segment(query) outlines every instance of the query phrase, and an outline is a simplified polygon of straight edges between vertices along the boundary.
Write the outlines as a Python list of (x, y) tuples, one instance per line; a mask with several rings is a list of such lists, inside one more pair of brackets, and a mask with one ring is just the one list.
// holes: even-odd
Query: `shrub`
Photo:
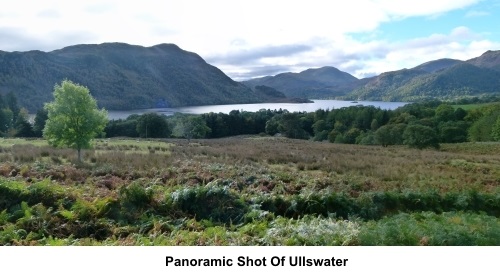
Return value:
[(265, 245), (320, 245), (325, 246), (348, 245), (354, 245), (358, 243), (358, 234), (360, 230), (360, 225), (355, 222), (341, 220), (337, 220), (332, 218), (322, 218), (310, 216), (306, 216), (297, 220), (280, 217), (271, 222), (266, 234), (262, 240)]
[(127, 207), (136, 207), (140, 208), (148, 206), (152, 204), (153, 200), (153, 190), (149, 188), (146, 188), (136, 182), (135, 182), (127, 186), (122, 186), (119, 191), (121, 204)]
[(172, 207), (186, 213), (194, 216), (198, 219), (210, 219), (214, 221), (226, 223), (239, 221), (243, 219), (243, 216), (246, 212), (247, 206), (243, 200), (235, 193), (230, 191), (227, 186), (221, 187), (211, 183), (202, 187), (190, 187), (181, 189), (176, 191), (171, 194), (170, 198), (172, 202)]
[(475, 245), (500, 245), (500, 219), (482, 214), (477, 214), (461, 212), (450, 212), (439, 214), (431, 212), (423, 212), (419, 213), (401, 213), (390, 217), (386, 217), (378, 221), (370, 221), (363, 225), (359, 234), (360, 245), (450, 245), (454, 246)]

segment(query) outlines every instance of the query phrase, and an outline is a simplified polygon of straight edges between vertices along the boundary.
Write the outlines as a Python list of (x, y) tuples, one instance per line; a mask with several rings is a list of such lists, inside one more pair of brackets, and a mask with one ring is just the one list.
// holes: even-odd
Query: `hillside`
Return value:
[(427, 62), (413, 68), (387, 72), (371, 78), (359, 79), (334, 67), (325, 67), (305, 70), (299, 73), (286, 73), (248, 80), (241, 83), (234, 81), (217, 68), (207, 63), (197, 54), (185, 51), (173, 44), (162, 44), (150, 47), (135, 46), (122, 43), (106, 43), (97, 45), (77, 45), (50, 52), (35, 51), (21, 52), (0, 52), (0, 94), (15, 92), (20, 105), (33, 112), (42, 107), (44, 103), (52, 100), (53, 86), (66, 78), (88, 87), (100, 106), (110, 110), (120, 110), (161, 107), (173, 107), (195, 105), (226, 104), (268, 102), (302, 102), (306, 99), (320, 99), (331, 98), (356, 100), (414, 101), (433, 98), (448, 99), (460, 97), (485, 95), (500, 92), (500, 51), (488, 51), (478, 57), (465, 61), (450, 59), (440, 59)]
[(411, 69), (426, 71), (424, 72), (432, 73), (445, 69), (446, 69), (459, 63), (462, 63), (463, 61), (452, 59), (440, 59), (438, 60), (437, 60), (426, 62), (420, 65), (413, 68)]
[(424, 63), (411, 69), (405, 69), (387, 73), (383, 73), (378, 76), (368, 79), (367, 83), (349, 93), (344, 99), (382, 100), (389, 101), (416, 101), (426, 99), (454, 99), (466, 96), (477, 96), (495, 93), (500, 93), (500, 51), (488, 51), (481, 56), (467, 61), (462, 61), (450, 59), (442, 59)]
[(320, 99), (331, 98), (350, 100), (399, 101), (415, 101), (427, 99), (454, 99), (469, 96), (479, 96), (500, 93), (500, 51), (487, 51), (482, 56), (465, 61), (446, 58), (430, 61), (409, 69), (403, 69), (384, 73), (370, 78), (358, 79), (333, 67), (324, 67), (316, 69), (310, 69), (297, 73), (286, 73), (249, 80), (242, 82), (252, 89), (256, 86), (263, 85), (277, 89), (289, 97), (316, 98)]
[(358, 88), (349, 93), (345, 98), (355, 100), (359, 99), (366, 100), (377, 100), (392, 101), (399, 100), (398, 98), (394, 98), (394, 95), (397, 95), (402, 87), (413, 79), (420, 76), (428, 74), (426, 71), (415, 69), (404, 69), (396, 71), (383, 73), (378, 76), (366, 79), (368, 81), (365, 85)]
[(0, 93), (4, 94), (12, 91), (17, 95), (20, 105), (26, 107), (32, 112), (42, 107), (45, 102), (52, 100), (53, 86), (66, 78), (88, 87), (100, 106), (111, 110), (124, 109), (151, 108), (155, 107), (220, 104), (249, 103), (266, 101), (270, 98), (264, 94), (253, 91), (240, 83), (234, 81), (217, 68), (207, 63), (197, 54), (185, 51), (172, 44), (162, 44), (150, 47), (135, 46), (121, 43), (107, 43), (96, 45), (77, 45), (50, 52), (33, 51), (25, 52), (0, 52)]
[(344, 95), (358, 85), (359, 80), (353, 76), (334, 67), (324, 67), (316, 69), (310, 69), (297, 73), (284, 73), (274, 76), (270, 76), (248, 80), (243, 82), (246, 85), (251, 88), (261, 85), (271, 87), (283, 92), (287, 97), (306, 98), (320, 98), (340, 96)]
[(488, 51), (478, 57), (468, 60), (467, 63), (483, 68), (487, 68), (495, 70), (500, 71), (500, 51)]

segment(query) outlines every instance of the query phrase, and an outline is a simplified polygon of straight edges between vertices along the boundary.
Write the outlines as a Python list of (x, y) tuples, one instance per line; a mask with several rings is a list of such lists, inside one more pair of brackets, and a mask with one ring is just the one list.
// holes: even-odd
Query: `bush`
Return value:
[(327, 246), (350, 245), (356, 245), (358, 242), (358, 234), (360, 230), (360, 225), (355, 222), (341, 220), (337, 220), (332, 218), (322, 218), (310, 216), (306, 216), (297, 220), (280, 217), (271, 222), (265, 235), (262, 239), (264, 245), (292, 246), (301, 246), (305, 245), (312, 246)]
[(405, 130), (403, 134), (403, 143), (408, 146), (412, 148), (416, 148), (421, 149), (430, 147), (438, 149), (440, 147), (438, 141), (438, 136), (435, 130), (431, 127), (417, 124), (413, 124), (408, 126)]
[(500, 245), (500, 219), (482, 214), (478, 214), (459, 212), (450, 212), (441, 214), (437, 214), (432, 212), (411, 213), (404, 213), (398, 214), (390, 217), (386, 217), (378, 221), (371, 221), (362, 225), (359, 235), (360, 245), (431, 245), (435, 246), (440, 245), (462, 246), (471, 245)]
[(122, 186), (119, 192), (120, 196), (120, 203), (126, 207), (139, 207), (137, 208), (145, 207), (149, 205), (153, 202), (153, 190), (150, 188), (146, 188), (138, 183), (134, 182), (128, 186)]
[(209, 219), (217, 222), (228, 223), (241, 221), (247, 210), (247, 206), (243, 200), (235, 193), (229, 190), (227, 186), (221, 187), (211, 183), (203, 187), (186, 188), (175, 191), (170, 196), (172, 207), (186, 213), (194, 216), (198, 219)]

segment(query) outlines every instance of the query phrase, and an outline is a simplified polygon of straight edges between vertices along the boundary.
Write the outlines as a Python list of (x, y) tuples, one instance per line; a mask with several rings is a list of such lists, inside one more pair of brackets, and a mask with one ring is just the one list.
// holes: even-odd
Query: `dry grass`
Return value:
[[(238, 191), (250, 193), (297, 194), (317, 191), (344, 192), (355, 196), (360, 193), (371, 191), (434, 191), (438, 192), (471, 191), (494, 192), (500, 188), (500, 156), (495, 153), (500, 144), (475, 144), (443, 145), (442, 150), (418, 150), (397, 146), (391, 147), (348, 145), (266, 137), (234, 137), (222, 139), (199, 140), (189, 144), (184, 140), (99, 140), (92, 150), (84, 151), (85, 164), (74, 166), (75, 151), (70, 149), (55, 149), (37, 142), (33, 144), (25, 143), (0, 147), (0, 175), (7, 177), (18, 177), (38, 179), (49, 177), (53, 180), (67, 184), (97, 183), (101, 186), (111, 189), (138, 179), (146, 178), (168, 186), (189, 186), (204, 185), (213, 181), (221, 181)], [(111, 184), (103, 184), (102, 177), (115, 177)]]

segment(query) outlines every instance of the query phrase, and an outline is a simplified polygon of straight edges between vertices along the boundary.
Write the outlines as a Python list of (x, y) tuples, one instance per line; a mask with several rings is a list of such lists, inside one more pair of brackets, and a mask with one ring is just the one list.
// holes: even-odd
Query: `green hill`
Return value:
[(416, 101), (426, 99), (454, 99), (471, 96), (477, 96), (500, 93), (500, 51), (488, 51), (480, 57), (466, 61), (461, 61), (448, 59), (444, 59), (428, 62), (411, 69), (407, 69), (386, 73), (380, 75), (369, 79), (366, 84), (350, 92), (344, 99), (382, 100), (389, 101)]
[(333, 98), (349, 100), (400, 101), (415, 101), (427, 99), (455, 99), (464, 97), (488, 95), (500, 93), (500, 51), (487, 51), (482, 56), (465, 61), (446, 58), (426, 62), (413, 68), (387, 72), (370, 78), (358, 79), (333, 67), (324, 67), (316, 69), (309, 69), (299, 73), (285, 73), (244, 81), (243, 83), (252, 88), (258, 85), (264, 85), (281, 91), (289, 97), (316, 98)]
[(271, 77), (271, 76), (244, 81), (243, 83), (249, 87), (253, 87), (261, 85), (271, 87), (283, 92), (287, 97), (306, 98), (320, 98), (341, 96), (350, 91), (358, 85), (359, 80), (353, 76), (334, 67), (324, 67), (316, 69), (310, 69), (297, 73), (284, 73)]
[(425, 71), (429, 73), (433, 73), (450, 67), (463, 62), (463, 61), (452, 59), (448, 59), (444, 58), (446, 59), (442, 59), (426, 62), (420, 65), (413, 68), (411, 69), (421, 70)]
[(394, 95), (398, 94), (400, 88), (415, 78), (424, 75), (428, 74), (426, 71), (414, 69), (405, 69), (396, 71), (383, 73), (378, 76), (367, 79), (367, 83), (365, 85), (358, 88), (349, 93), (345, 98), (355, 100), (359, 99), (366, 100), (375, 100), (394, 101), (399, 99), (394, 97)]
[(88, 87), (100, 106), (111, 110), (122, 109), (153, 108), (153, 107), (245, 103), (250, 103), (266, 101), (268, 96), (253, 91), (240, 83), (234, 81), (217, 68), (207, 63), (197, 54), (185, 51), (172, 44), (162, 44), (150, 47), (135, 46), (121, 43), (106, 43), (97, 45), (77, 45), (50, 52), (33, 51), (25, 52), (0, 52), (0, 93), (4, 94), (12, 91), (17, 95), (20, 105), (26, 107), (32, 112), (42, 107), (45, 102), (52, 100), (53, 86), (66, 78)]
[(467, 63), (483, 68), (487, 68), (495, 70), (500, 71), (500, 51), (488, 51), (478, 57), (468, 60)]

